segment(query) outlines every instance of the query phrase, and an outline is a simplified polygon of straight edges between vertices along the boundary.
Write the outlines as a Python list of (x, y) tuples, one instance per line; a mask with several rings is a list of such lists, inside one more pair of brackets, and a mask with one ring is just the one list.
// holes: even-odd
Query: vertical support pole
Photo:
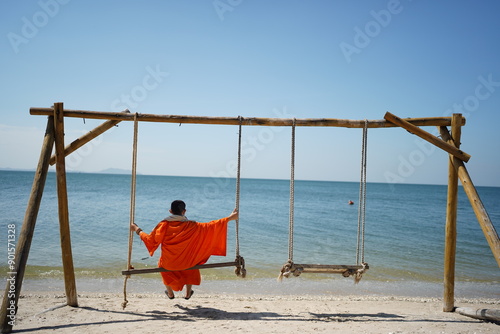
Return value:
[[(10, 272), (7, 273), (7, 283), (0, 312), (1, 329), (1, 333), (10, 333), (15, 322), (18, 307), (18, 303), (32, 239), (38, 214), (49, 166), (49, 160), (54, 144), (54, 123), (53, 116), (49, 116), (39, 160), (25, 214), (23, 223), (16, 246), (16, 251), (14, 263), (9, 265)], [(8, 245), (9, 249), (12, 246)]]
[[(447, 204), (446, 218), (445, 237), (444, 264), (444, 289), (443, 312), (452, 312), (454, 309), (454, 296), (455, 274), (456, 241), (457, 237), (457, 217), (458, 195), (458, 173), (454, 165), (454, 161), (459, 159), (450, 154), (449, 157), (449, 164)], [(462, 114), (453, 114), (451, 127), (452, 133), (452, 139), (448, 143), (458, 148), (460, 147)]]
[(55, 145), (56, 157), (56, 172), (57, 184), (58, 206), (60, 229), (60, 236), (62, 253), (62, 257), (67, 305), (78, 307), (76, 286), (71, 244), (67, 191), (64, 146), (64, 126), (63, 103), (54, 103), (54, 110)]
[[(453, 160), (454, 165), (458, 173), (458, 177), (462, 183), (463, 189), (469, 200), (485, 237), (489, 245), (493, 255), (499, 267), (500, 267), (500, 239), (490, 218), (484, 206), (465, 166), (462, 160)], [(443, 140), (449, 141), (452, 140), (449, 132), (447, 128), (441, 125), (440, 132)]]

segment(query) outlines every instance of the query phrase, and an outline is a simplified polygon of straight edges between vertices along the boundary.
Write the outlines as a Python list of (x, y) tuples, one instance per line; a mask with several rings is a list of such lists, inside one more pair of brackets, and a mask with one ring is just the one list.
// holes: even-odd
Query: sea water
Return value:
[[(246, 280), (236, 279), (232, 268), (203, 270), (203, 288), (213, 292), (252, 291), (275, 293), (395, 294), (425, 296), (441, 296), (442, 290), (447, 187), (443, 185), (367, 183), (364, 254), (358, 253), (370, 267), (359, 285), (354, 286), (352, 280), (339, 275), (305, 274), (276, 284), (276, 279), (291, 250), (294, 262), (316, 264), (355, 264), (357, 256), (358, 208), (359, 183), (295, 180), (293, 248), (289, 247), (290, 184), (288, 180), (241, 179), (239, 234), (240, 253), (245, 259), (248, 274)], [(78, 288), (93, 291), (121, 291), (122, 271), (127, 263), (130, 211), (131, 175), (67, 173), (67, 182), (72, 251)], [(135, 221), (147, 233), (167, 215), (171, 200), (182, 199), (187, 203), (187, 217), (200, 223), (228, 216), (235, 206), (235, 179), (137, 175)], [(460, 296), (500, 298), (500, 271), (466, 196), (461, 187), (459, 193), (457, 253), (456, 258), (456, 287)], [(41, 290), (62, 289), (63, 281), (55, 175), (49, 172), (39, 212), (26, 271), (24, 288)], [(18, 240), (34, 176), (34, 172), (0, 171), (0, 235), (2, 239), (0, 253), (0, 273), (4, 278), (8, 272), (7, 229), (14, 226)], [(497, 231), (500, 218), (500, 187), (476, 187)], [(132, 263), (135, 268), (155, 267), (159, 253), (151, 257), (136, 235), (132, 249)], [(158, 274), (134, 276), (133, 291), (162, 290)], [(235, 256), (235, 221), (229, 223), (228, 240), (228, 253), (226, 257), (212, 257), (211, 262), (233, 261)]]

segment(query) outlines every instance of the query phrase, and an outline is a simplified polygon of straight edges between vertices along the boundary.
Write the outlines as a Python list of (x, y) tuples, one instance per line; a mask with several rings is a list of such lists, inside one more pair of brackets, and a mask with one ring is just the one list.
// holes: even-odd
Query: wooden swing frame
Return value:
[[(78, 303), (71, 244), (66, 183), (65, 156), (94, 138), (108, 129), (122, 121), (134, 121), (134, 115), (126, 112), (102, 112), (79, 110), (64, 110), (63, 103), (57, 102), (50, 108), (30, 108), (30, 115), (48, 116), (46, 131), (22, 227), (17, 243), (14, 268), (8, 273), (16, 282), (13, 294), (11, 290), (10, 281), (8, 281), (0, 310), (1, 333), (10, 333), (13, 326), (8, 308), (14, 304), (17, 313), (17, 307), (34, 230), (47, 175), (49, 165), (56, 163), (56, 172), (62, 257), (67, 305), (77, 307)], [(368, 128), (379, 128), (400, 127), (449, 153), (448, 192), (445, 235), (443, 312), (454, 312), (454, 295), (458, 180), (460, 180), (495, 259), (500, 267), (500, 239), (474, 186), (464, 163), (470, 159), (470, 155), (460, 150), (461, 127), (465, 124), (465, 118), (460, 114), (454, 114), (450, 117), (409, 118), (402, 119), (390, 113), (386, 113), (383, 120), (368, 120)], [(365, 121), (327, 118), (289, 119), (245, 117), (242, 124), (246, 126), (291, 126), (294, 121), (296, 126), (362, 128)], [(205, 124), (238, 125), (242, 120), (238, 117), (214, 117), (171, 115), (137, 114), (138, 121), (151, 122), (162, 122), (182, 124)], [(108, 120), (100, 126), (99, 134), (97, 128), (76, 140), (67, 147), (64, 147), (64, 117)], [(421, 126), (438, 126), (441, 135), (439, 138), (419, 128)], [(55, 144), (56, 155), (51, 159), (51, 153)], [(450, 125), (452, 134), (447, 130)]]

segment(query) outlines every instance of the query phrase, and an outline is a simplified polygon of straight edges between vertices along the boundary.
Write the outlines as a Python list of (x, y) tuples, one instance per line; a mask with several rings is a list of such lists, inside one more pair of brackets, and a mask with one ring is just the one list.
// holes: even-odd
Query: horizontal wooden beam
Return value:
[[(137, 114), (138, 121), (149, 122), (159, 122), (185, 124), (201, 124), (224, 125), (239, 125), (240, 120), (239, 117), (222, 117), (200, 116), (174, 115), (142, 114)], [(353, 128), (363, 128), (365, 124), (365, 120), (356, 120), (325, 118), (308, 118), (304, 119), (295, 119), (296, 126), (340, 127)], [(114, 112), (87, 111), (81, 110), (66, 110), (64, 112), (64, 117), (95, 119), (101, 119), (127, 121), (134, 121), (134, 113), (126, 114)], [(246, 126), (292, 126), (294, 118), (270, 118), (248, 117), (242, 117), (242, 124)], [(416, 126), (451, 126), (451, 117), (431, 117), (429, 118), (408, 118), (406, 121)], [(368, 128), (380, 128), (395, 127), (396, 125), (385, 120), (367, 120), (367, 124)], [(53, 109), (51, 108), (30, 108), (30, 115), (53, 115)], [(465, 125), (465, 118), (463, 122)]]
[(445, 141), (419, 128), (419, 127), (388, 112), (387, 112), (383, 118), (392, 123), (405, 129), (411, 133), (418, 136), (423, 139), (429, 142), (451, 154), (461, 160), (467, 162), (471, 156), (454, 146), (449, 144)]
[[(133, 269), (131, 269), (122, 271), (122, 275), (144, 274), (162, 272), (169, 272), (173, 270), (168, 270), (164, 268), (158, 267), (156, 268)], [(212, 263), (207, 264), (199, 265), (189, 268), (182, 270), (206, 269), (213, 268), (237, 266), (241, 264), (235, 260), (234, 262)]]

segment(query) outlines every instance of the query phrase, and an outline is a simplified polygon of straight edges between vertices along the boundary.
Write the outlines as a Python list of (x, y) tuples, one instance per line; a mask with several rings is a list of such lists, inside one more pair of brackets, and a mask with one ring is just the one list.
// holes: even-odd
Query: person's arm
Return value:
[(142, 232), (142, 229), (138, 227), (134, 222), (131, 226), (131, 230), (137, 234), (138, 235), (140, 235), (140, 232)]
[(235, 220), (239, 218), (239, 214), (236, 208), (235, 208), (231, 214), (227, 217), (228, 219), (228, 221)]
[(132, 231), (136, 232), (144, 243), (150, 254), (152, 256), (162, 241), (168, 225), (161, 222), (153, 229), (153, 231), (149, 234), (145, 232), (134, 223), (130, 227)]

